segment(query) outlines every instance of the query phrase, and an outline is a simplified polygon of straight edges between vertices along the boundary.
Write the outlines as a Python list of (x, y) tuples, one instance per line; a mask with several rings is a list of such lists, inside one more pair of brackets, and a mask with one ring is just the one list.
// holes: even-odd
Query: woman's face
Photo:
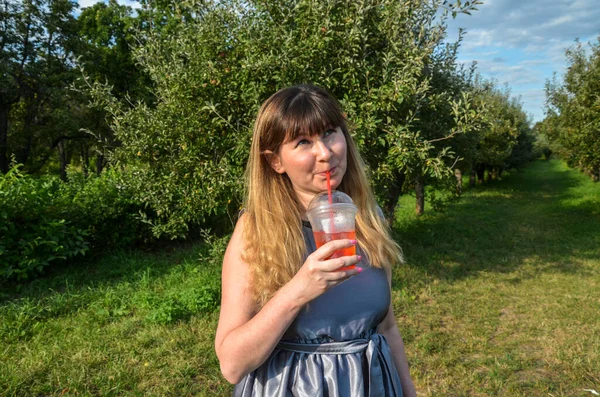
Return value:
[(344, 134), (340, 127), (335, 127), (313, 136), (301, 135), (294, 139), (281, 145), (279, 151), (272, 155), (270, 163), (274, 170), (281, 174), (286, 173), (290, 179), (300, 201), (306, 208), (308, 204), (316, 194), (327, 190), (327, 180), (326, 171), (330, 171), (330, 178), (331, 188), (335, 189), (341, 182), (347, 168), (347, 146)]

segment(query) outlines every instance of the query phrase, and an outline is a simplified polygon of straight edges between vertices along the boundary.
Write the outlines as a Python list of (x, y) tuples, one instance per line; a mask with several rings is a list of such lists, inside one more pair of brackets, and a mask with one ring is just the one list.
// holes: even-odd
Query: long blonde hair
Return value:
[(364, 164), (349, 133), (346, 120), (338, 102), (323, 88), (310, 85), (300, 85), (280, 90), (267, 99), (260, 108), (254, 127), (251, 150), (246, 171), (245, 214), (243, 236), (244, 243), (243, 260), (249, 265), (253, 294), (257, 307), (261, 307), (285, 284), (293, 277), (302, 265), (307, 252), (302, 230), (302, 217), (304, 209), (296, 195), (288, 175), (275, 172), (269, 162), (268, 153), (277, 153), (282, 143), (292, 140), (299, 135), (316, 135), (328, 128), (340, 127), (347, 141), (347, 169), (343, 179), (337, 189), (349, 195), (357, 206), (356, 228), (358, 244), (367, 256), (372, 266), (382, 268), (402, 261), (401, 249), (391, 237), (388, 225), (381, 216), (366, 176)]

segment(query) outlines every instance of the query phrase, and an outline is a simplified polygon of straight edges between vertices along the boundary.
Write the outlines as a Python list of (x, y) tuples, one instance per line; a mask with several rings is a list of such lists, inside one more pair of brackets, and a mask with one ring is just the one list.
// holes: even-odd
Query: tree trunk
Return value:
[(424, 179), (423, 175), (419, 173), (416, 177), (415, 180), (416, 205), (415, 211), (417, 215), (422, 215), (424, 212), (424, 201), (425, 197), (424, 184)]
[(460, 169), (456, 168), (454, 171), (454, 174), (456, 178), (456, 194), (460, 196), (462, 193), (463, 186), (462, 177), (462, 173)]
[(8, 132), (8, 120), (9, 106), (4, 105), (0, 105), (0, 172), (6, 174), (9, 168), (7, 140)]
[(101, 173), (104, 167), (104, 155), (99, 153), (96, 158), (96, 174), (99, 176)]
[(86, 179), (88, 176), (89, 156), (88, 148), (85, 143), (86, 142), (82, 142), (80, 147), (81, 149), (81, 154), (82, 170)]
[(66, 171), (66, 167), (67, 163), (66, 158), (66, 152), (64, 142), (64, 140), (62, 140), (58, 143), (57, 147), (59, 156), (60, 168), (60, 176), (61, 180), (65, 181), (67, 180)]
[(472, 167), (469, 173), (469, 187), (471, 188), (475, 186), (476, 180), (476, 174), (474, 169)]
[(488, 168), (487, 177), (487, 182), (490, 182), (492, 179), (492, 169), (490, 168)]
[(29, 158), (31, 153), (33, 141), (33, 128), (36, 115), (38, 111), (38, 102), (35, 98), (34, 93), (31, 91), (28, 96), (27, 101), (27, 107), (25, 117), (23, 124), (23, 132), (26, 136), (26, 140), (23, 146), (20, 147), (17, 152), (17, 161), (22, 164), (25, 165)]
[(395, 175), (395, 180), (391, 182), (391, 187), (388, 191), (386, 199), (383, 210), (387, 221), (391, 224), (395, 216), (395, 210), (399, 199), (402, 194), (402, 189), (406, 176), (403, 172), (400, 172)]
[(30, 133), (27, 137), (26, 141), (23, 146), (22, 146), (16, 151), (15, 155), (18, 163), (25, 165), (28, 160), (31, 153), (32, 143), (33, 136)]
[(477, 179), (480, 184), (484, 182), (485, 170), (485, 166), (480, 164), (478, 164), (476, 169), (477, 175)]
[(495, 167), (491, 169), (490, 176), (491, 180), (497, 180), (498, 176), (498, 169)]

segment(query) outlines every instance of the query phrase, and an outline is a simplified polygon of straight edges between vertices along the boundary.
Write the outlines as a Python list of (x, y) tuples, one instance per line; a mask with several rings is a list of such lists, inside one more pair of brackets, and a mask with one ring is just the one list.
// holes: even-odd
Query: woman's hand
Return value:
[(290, 282), (293, 291), (296, 291), (296, 299), (300, 300), (302, 305), (311, 301), (324, 293), (329, 289), (356, 275), (363, 270), (359, 266), (352, 269), (339, 269), (354, 265), (360, 261), (361, 257), (357, 255), (339, 257), (333, 259), (329, 259), (336, 251), (356, 245), (356, 240), (341, 239), (328, 242), (309, 255), (301, 268)]
[(242, 378), (265, 362), (283, 335), (304, 305), (330, 288), (357, 274), (359, 269), (340, 270), (340, 267), (356, 264), (360, 259), (355, 255), (331, 259), (327, 259), (337, 251), (355, 245), (355, 240), (340, 240), (327, 243), (310, 255), (295, 277), (286, 284), (256, 313), (251, 291), (251, 282), (249, 266), (241, 259), (243, 246), (242, 232), (245, 215), (242, 215), (237, 224), (226, 252), (223, 264), (221, 311), (215, 341), (215, 348), (223, 374), (228, 381), (234, 384), (239, 382)]

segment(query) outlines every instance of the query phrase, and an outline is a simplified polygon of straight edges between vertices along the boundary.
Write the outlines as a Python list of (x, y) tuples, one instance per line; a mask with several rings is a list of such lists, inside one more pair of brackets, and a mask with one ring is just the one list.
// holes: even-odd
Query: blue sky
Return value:
[[(565, 49), (573, 44), (577, 37), (582, 43), (595, 42), (600, 34), (600, 0), (485, 0), (471, 16), (461, 15), (448, 23), (448, 40), (455, 40), (458, 34), (458, 27), (466, 28), (466, 33), (459, 53), (458, 62), (468, 64), (477, 61), (477, 70), (483, 77), (496, 80), (500, 85), (508, 84), (513, 96), (520, 98), (524, 109), (531, 117), (533, 122), (542, 120), (544, 116), (544, 85), (546, 80), (552, 77), (553, 72), (564, 73), (566, 65)], [(99, 0), (79, 0), (80, 7), (90, 6)], [(118, 0), (122, 4), (126, 4), (135, 8), (139, 6), (137, 2), (129, 0)]]
[(542, 120), (544, 116), (544, 84), (556, 71), (561, 77), (566, 67), (565, 49), (573, 45), (577, 37), (582, 43), (595, 42), (600, 34), (600, 2), (596, 0), (485, 0), (471, 16), (462, 15), (451, 21), (448, 26), (448, 39), (456, 39), (459, 27), (466, 28), (466, 33), (458, 57), (459, 62), (469, 64), (473, 61), (477, 62), (477, 70), (485, 78), (493, 78), (501, 85), (508, 84), (514, 97), (520, 97), (524, 110), (531, 115), (533, 122)]

